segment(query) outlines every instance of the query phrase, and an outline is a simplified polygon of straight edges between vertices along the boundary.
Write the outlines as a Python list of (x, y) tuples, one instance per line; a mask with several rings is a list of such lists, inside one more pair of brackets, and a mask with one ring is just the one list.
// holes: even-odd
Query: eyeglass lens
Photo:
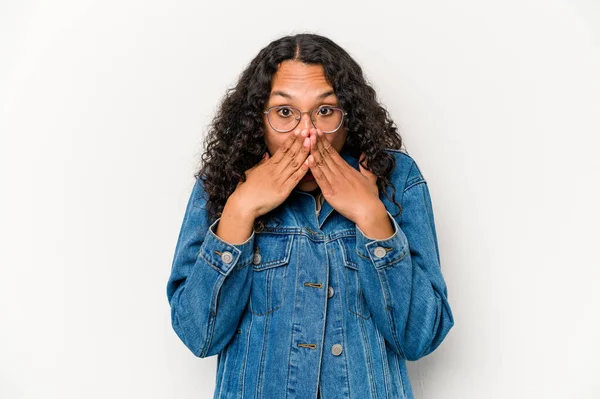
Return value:
[[(285, 132), (293, 130), (299, 123), (301, 118), (301, 114), (299, 110), (289, 107), (274, 107), (269, 110), (268, 115), (269, 122), (273, 128), (278, 131)], [(311, 114), (311, 118), (316, 128), (320, 129), (324, 133), (332, 132), (338, 129), (342, 122), (344, 112), (339, 109), (325, 106), (313, 110)]]

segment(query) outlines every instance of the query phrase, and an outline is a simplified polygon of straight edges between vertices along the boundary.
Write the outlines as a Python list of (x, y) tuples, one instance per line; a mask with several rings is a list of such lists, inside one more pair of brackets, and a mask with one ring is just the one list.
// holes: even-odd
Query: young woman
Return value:
[(167, 288), (173, 328), (185, 345), (198, 357), (218, 355), (215, 398), (356, 398), (413, 398), (405, 361), (418, 359), (436, 350), (454, 324), (440, 262), (435, 225), (428, 185), (414, 159), (401, 149), (402, 141), (387, 111), (377, 102), (375, 91), (366, 82), (360, 67), (340, 46), (320, 35), (300, 34), (275, 40), (259, 52), (224, 99), (208, 133), (205, 148), (180, 231)]

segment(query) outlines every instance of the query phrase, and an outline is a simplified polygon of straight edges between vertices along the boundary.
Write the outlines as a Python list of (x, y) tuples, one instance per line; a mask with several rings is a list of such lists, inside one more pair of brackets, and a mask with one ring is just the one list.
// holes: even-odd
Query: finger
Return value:
[[(311, 154), (315, 160), (314, 165), (311, 169), (316, 179), (314, 168), (318, 168), (325, 177), (329, 182), (333, 182), (335, 178), (339, 173), (336, 168), (334, 163), (330, 160), (328, 160), (330, 154), (325, 149), (323, 142), (327, 142), (327, 144), (331, 146), (329, 142), (321, 136), (318, 135), (318, 131), (317, 129), (316, 139), (316, 143), (311, 150)], [(332, 170), (332, 167), (336, 169), (336, 171)]]
[(303, 146), (305, 139), (303, 136), (304, 133), (300, 130), (296, 130), (293, 134), (289, 135), (294, 137), (294, 141), (290, 148), (285, 151), (277, 165), (274, 171), (276, 176), (284, 174), (286, 179), (289, 175), (286, 170), (290, 165), (295, 171), (300, 165), (301, 161), (299, 162), (295, 161), (296, 157), (301, 150)]
[[(304, 137), (300, 151), (296, 154), (295, 158), (288, 166), (289, 172), (292, 173), (294, 172), (305, 163), (310, 151), (310, 139), (308, 129), (306, 132), (306, 137)], [(307, 169), (308, 171), (308, 166), (306, 163)]]
[(319, 140), (322, 146), (318, 147), (319, 151), (327, 163), (330, 169), (336, 174), (343, 171), (344, 168), (350, 166), (341, 156), (335, 148), (329, 141), (325, 139), (325, 134), (319, 129), (317, 129), (318, 142)]
[(331, 183), (327, 178), (321, 167), (317, 166), (316, 161), (313, 154), (310, 154), (307, 160), (308, 166), (311, 170), (312, 174), (320, 188), (323, 193), (331, 193)]
[(275, 153), (272, 158), (272, 163), (279, 164), (284, 157), (287, 152), (291, 149), (293, 145), (296, 141), (300, 132), (300, 129), (296, 129), (293, 133), (288, 136), (286, 140), (282, 143)]
[(283, 184), (284, 188), (290, 193), (297, 185), (307, 172), (309, 169), (308, 165), (306, 161), (304, 161), (297, 170), (295, 170)]
[[(285, 155), (281, 163), (282, 173), (289, 173), (290, 174), (297, 169), (306, 158), (310, 148), (310, 142), (308, 129), (302, 129), (290, 151)], [(305, 146), (308, 146), (307, 152), (303, 154)], [(285, 170), (291, 168), (291, 171), (287, 171)]]

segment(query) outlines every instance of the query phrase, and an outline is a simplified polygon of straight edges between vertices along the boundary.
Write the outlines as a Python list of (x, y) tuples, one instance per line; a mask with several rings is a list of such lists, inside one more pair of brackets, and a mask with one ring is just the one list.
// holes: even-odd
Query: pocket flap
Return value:
[(280, 266), (289, 263), (294, 235), (290, 234), (257, 233), (255, 237), (255, 245), (253, 261), (252, 260), (254, 270), (259, 271), (274, 267)]
[(358, 255), (355, 250), (356, 246), (356, 241), (354, 236), (350, 237), (342, 237), (339, 242), (341, 247), (345, 265), (346, 266), (353, 269), (358, 270)]

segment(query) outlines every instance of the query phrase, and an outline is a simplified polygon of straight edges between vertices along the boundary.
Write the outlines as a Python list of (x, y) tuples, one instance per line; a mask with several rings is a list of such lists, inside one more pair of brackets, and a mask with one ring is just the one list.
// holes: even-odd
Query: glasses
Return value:
[(270, 125), (276, 132), (285, 133), (291, 131), (297, 127), (301, 120), (302, 114), (306, 113), (310, 114), (310, 118), (314, 127), (320, 129), (324, 134), (334, 133), (342, 126), (344, 118), (347, 114), (343, 109), (331, 106), (322, 106), (307, 112), (302, 112), (294, 107), (286, 106), (273, 106), (262, 112), (267, 115), (267, 118)]

